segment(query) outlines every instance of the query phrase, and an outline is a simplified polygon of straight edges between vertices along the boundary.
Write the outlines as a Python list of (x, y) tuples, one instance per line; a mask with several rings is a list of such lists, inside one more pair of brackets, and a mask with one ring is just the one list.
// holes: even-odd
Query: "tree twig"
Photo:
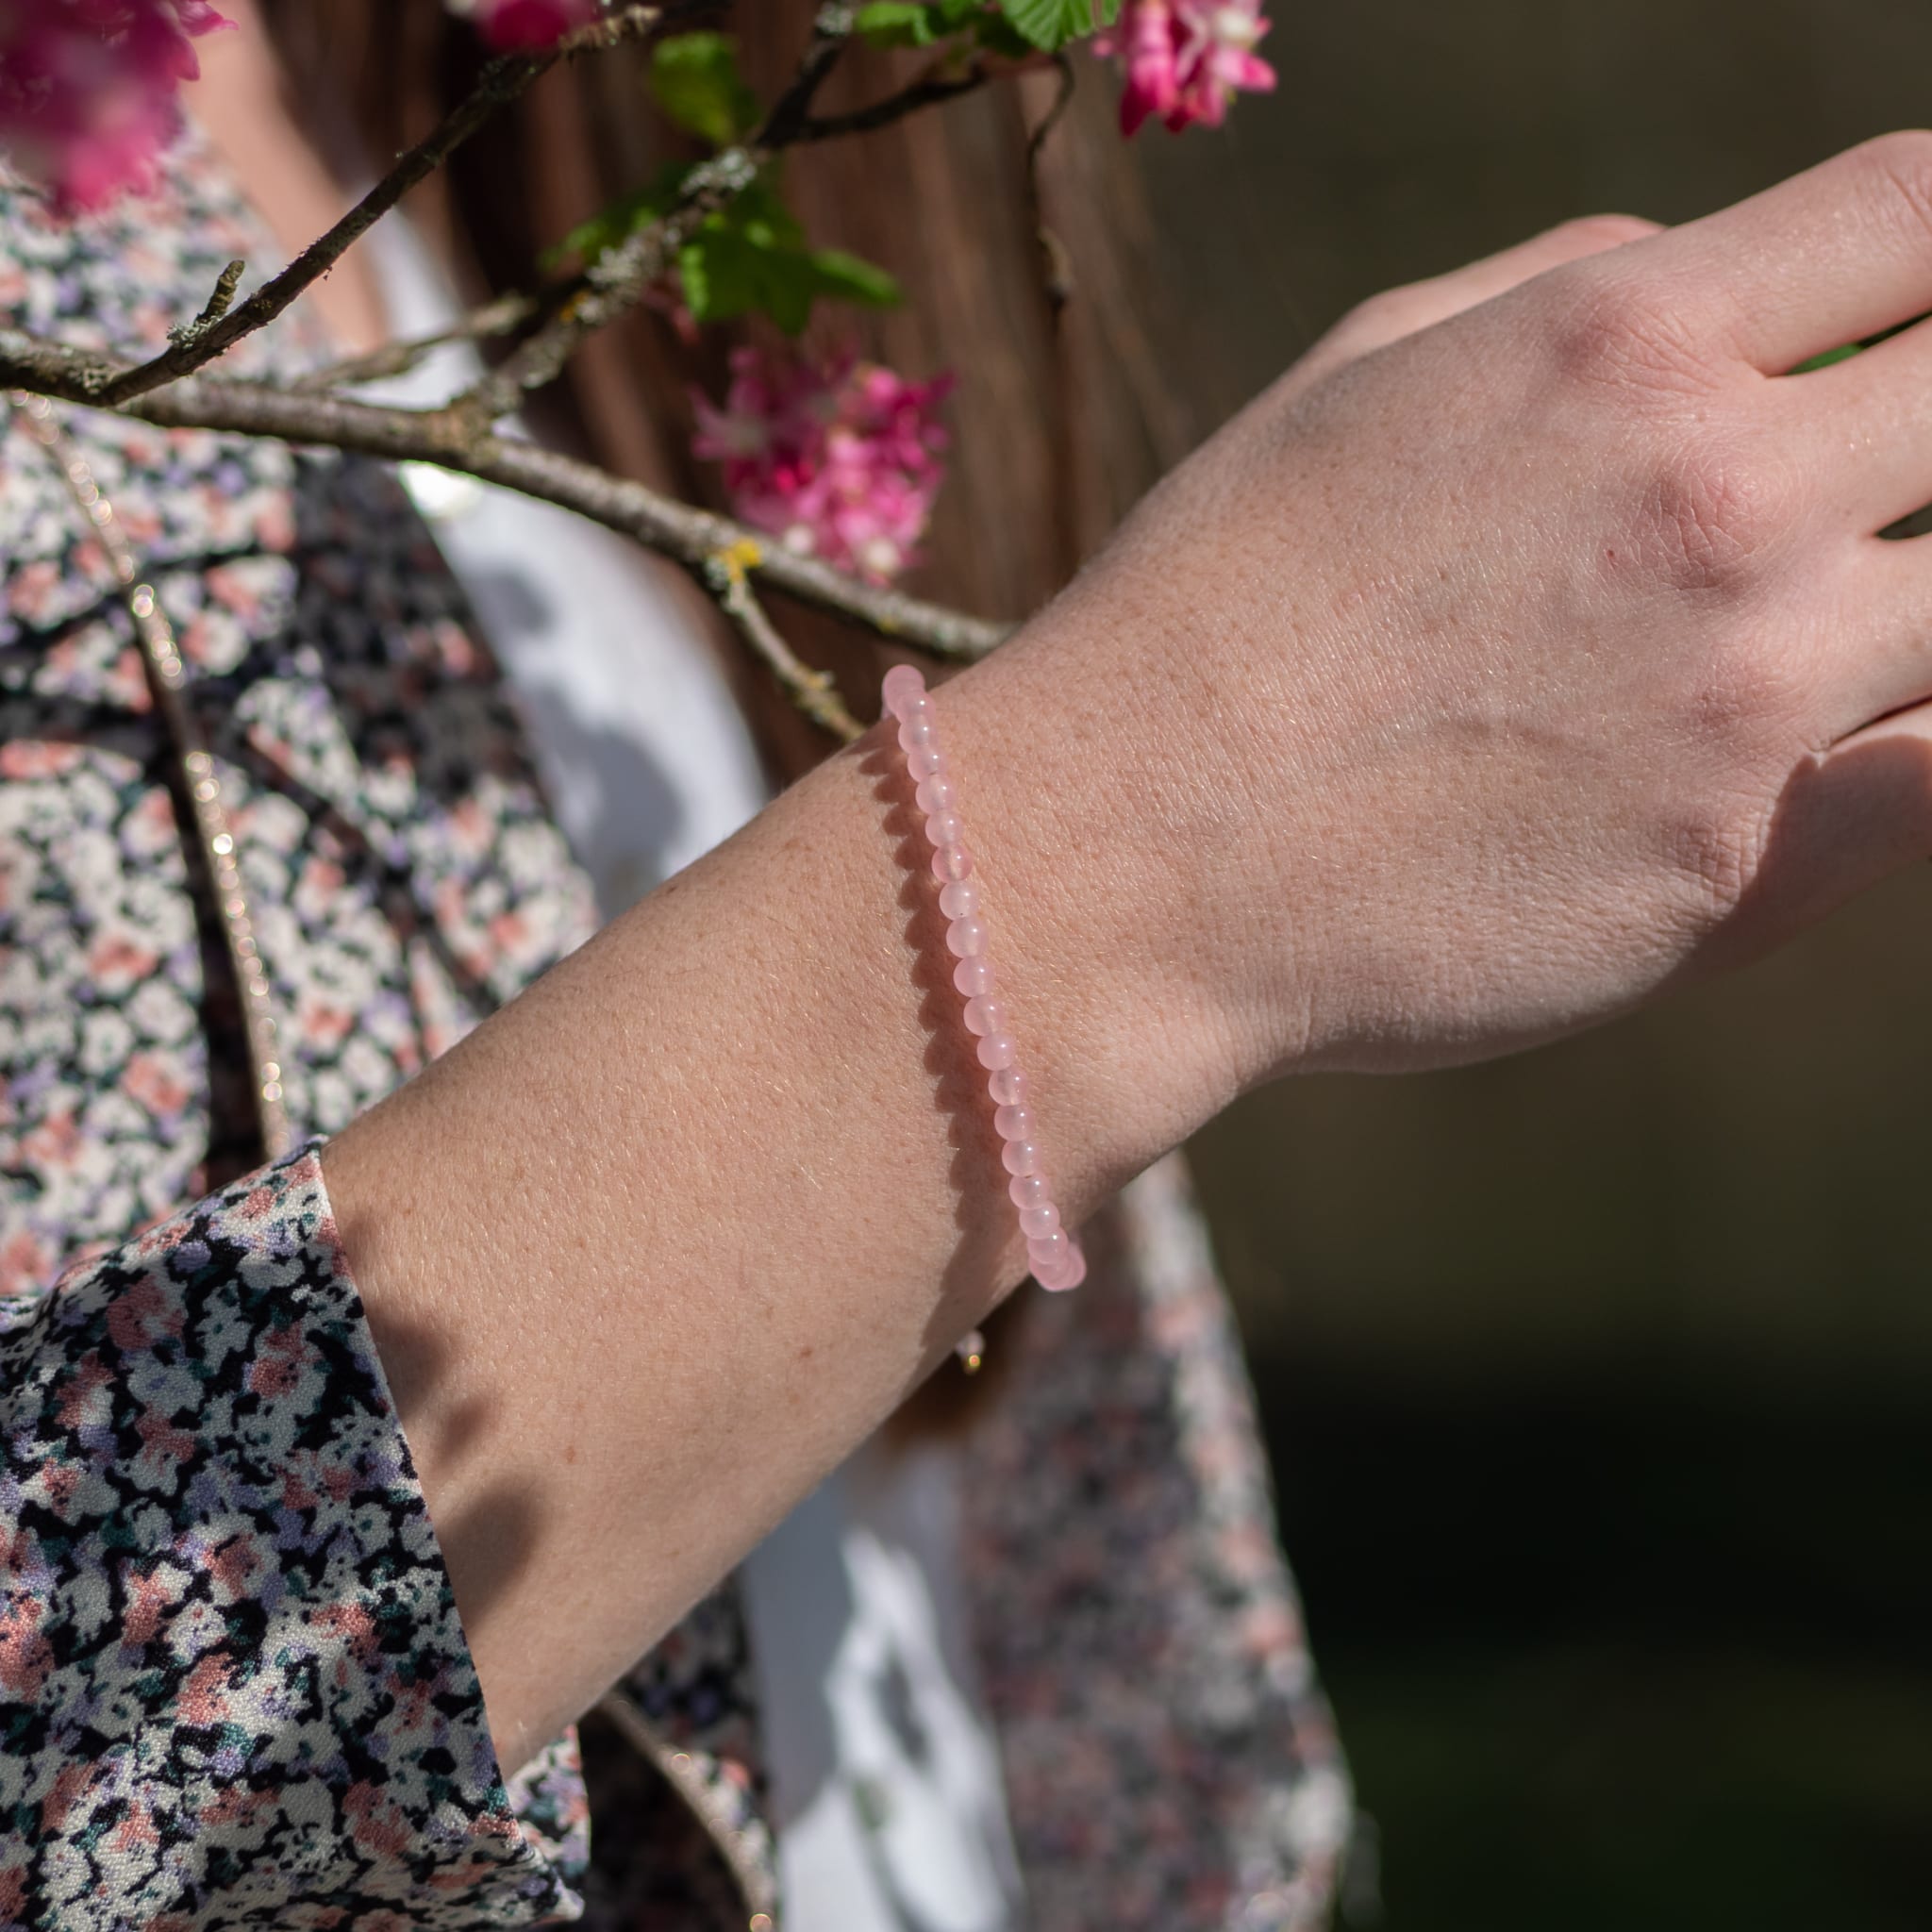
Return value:
[(674, 20), (697, 9), (697, 0), (668, 0), (662, 5), (628, 5), (611, 17), (575, 30), (542, 50), (500, 58), (486, 66), (472, 92), (426, 138), (406, 153), (389, 173), (355, 208), (240, 307), (205, 316), (177, 333), (168, 348), (143, 363), (128, 368), (87, 401), (111, 408), (123, 405), (202, 369), (247, 335), (274, 321), (337, 262), (346, 250), (497, 111), (565, 56), (654, 34)]
[(705, 220), (750, 187), (772, 156), (795, 140), (813, 98), (841, 54), (853, 25), (849, 8), (832, 3), (819, 10), (812, 37), (794, 75), (752, 138), (726, 147), (689, 171), (673, 207), (591, 263), (577, 287), (552, 302), (541, 326), (494, 370), (481, 377), (451, 404), (471, 426), (482, 431), (519, 407), (524, 396), (555, 381), (581, 342), (627, 313), (669, 273), (682, 245)]
[(192, 322), (169, 329), (170, 341), (186, 346), (225, 317), (230, 309), (242, 277), (247, 269), (244, 258), (229, 260), (223, 270), (205, 307)]
[(518, 329), (541, 311), (537, 295), (514, 291), (481, 305), (444, 328), (424, 336), (387, 343), (366, 354), (316, 369), (297, 378), (292, 387), (301, 392), (317, 393), (406, 375), (439, 349), (458, 342), (487, 341)]
[(1062, 49), (1049, 57), (1057, 71), (1058, 84), (1054, 100), (1028, 137), (1026, 155), (1029, 189), (1036, 207), (1039, 200), (1038, 169), (1045, 143), (1058, 126), (1071, 105), (1076, 87), (1076, 76), (1072, 61)]
[(835, 1), (821, 8), (814, 22), (812, 38), (790, 83), (775, 102), (753, 140), (753, 146), (773, 152), (793, 142), (808, 118), (811, 104), (848, 43), (854, 24), (852, 8)]
[(949, 69), (943, 61), (936, 61), (898, 91), (860, 108), (838, 114), (804, 117), (789, 132), (789, 142), (793, 144), (809, 143), (874, 131), (919, 110), (968, 94), (993, 81), (1015, 77), (1050, 62), (1064, 64), (1064, 55), (1041, 55), (1034, 58), (1016, 60), (979, 57), (961, 69)]
[(797, 127), (791, 139), (800, 145), (871, 131), (896, 121), (916, 110), (974, 92), (993, 77), (991, 69), (977, 63), (962, 72), (950, 75), (936, 72), (878, 101), (843, 113), (806, 118)]
[(1056, 325), (1073, 293), (1073, 269), (1067, 247), (1044, 218), (1040, 168), (1045, 145), (1073, 101), (1077, 82), (1073, 65), (1063, 50), (1051, 56), (1058, 74), (1058, 84), (1054, 99), (1029, 136), (1026, 148), (1026, 186), (1029, 208), (1041, 251), (1044, 291), (1051, 318)]
[(524, 395), (554, 381), (581, 342), (631, 309), (668, 271), (682, 243), (705, 218), (735, 198), (756, 178), (759, 158), (744, 147), (730, 147), (692, 169), (675, 207), (608, 252), (586, 271), (581, 288), (556, 306), (548, 320), (504, 361), (452, 402), (450, 407), (471, 426), (481, 431), (518, 407)]
[[(204, 373), (137, 398), (120, 412), (163, 426), (206, 429), (328, 447), (399, 461), (427, 461), (571, 508), (678, 563), (702, 581), (711, 558), (724, 551), (756, 552), (745, 573), (762, 586), (936, 656), (969, 660), (983, 657), (1003, 640), (1010, 628), (858, 580), (813, 557), (799, 555), (728, 518), (675, 501), (639, 482), (525, 441), (477, 430), (452, 409), (421, 410), (371, 405), (344, 397), (306, 393), (270, 382), (240, 381)], [(0, 385), (90, 406), (125, 366), (125, 362), (16, 331), (0, 329)]]
[(701, 575), (720, 608), (732, 620), (750, 649), (768, 668), (799, 710), (842, 742), (849, 743), (860, 737), (862, 729), (848, 709), (830, 673), (807, 666), (791, 649), (771, 620), (751, 585), (746, 572), (760, 562), (762, 546), (756, 541), (735, 544), (712, 555)]
[(475, 428), (483, 429), (518, 408), (524, 396), (554, 381), (581, 342), (632, 309), (671, 269), (683, 243), (706, 218), (726, 206), (756, 180), (765, 164), (789, 146), (873, 130), (929, 106), (970, 92), (991, 80), (1028, 71), (1038, 62), (976, 63), (962, 75), (934, 69), (891, 96), (848, 114), (815, 118), (809, 112), (812, 101), (847, 44), (853, 23), (849, 8), (834, 3), (822, 8), (800, 66), (758, 132), (745, 142), (726, 148), (691, 171), (674, 206), (591, 265), (578, 290), (553, 303), (547, 319), (499, 368), (481, 378), (453, 403)]

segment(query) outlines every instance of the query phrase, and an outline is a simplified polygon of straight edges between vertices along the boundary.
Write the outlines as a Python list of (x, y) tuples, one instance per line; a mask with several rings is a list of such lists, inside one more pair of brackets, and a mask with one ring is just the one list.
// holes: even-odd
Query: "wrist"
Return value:
[(1204, 699), (1177, 653), (1137, 651), (1112, 628), (1108, 613), (1076, 593), (1053, 608), (993, 658), (936, 688), (935, 697), (963, 802), (990, 926), (1054, 1161), (1096, 1202), (1296, 1055), (1298, 997), (1278, 984), (1278, 947), (1248, 898), (1261, 855), (1249, 801), (1206, 726)]

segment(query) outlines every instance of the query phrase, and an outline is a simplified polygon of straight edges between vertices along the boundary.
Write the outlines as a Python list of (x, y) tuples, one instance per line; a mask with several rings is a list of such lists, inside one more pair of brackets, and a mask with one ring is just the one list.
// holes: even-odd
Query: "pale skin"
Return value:
[[(1245, 1089), (1305, 1068), (1404, 1071), (1505, 1052), (1588, 1025), (1774, 946), (1932, 845), (1932, 550), (1876, 534), (1932, 497), (1932, 324), (1818, 374), (1776, 379), (1804, 358), (1932, 308), (1932, 133), (1872, 142), (1729, 210), (1667, 232), (1622, 216), (1580, 223), (1357, 311), (1155, 493), (1097, 561), (1008, 648), (941, 687), (937, 706), (1058, 1198), (1074, 1224)], [(895, 748), (878, 732), (791, 789), (740, 835), (647, 899), (325, 1150), (325, 1173), (441, 1539), (506, 1768), (558, 1733), (901, 1401), (1024, 1269), (982, 1083), (960, 1030), (917, 819)]]

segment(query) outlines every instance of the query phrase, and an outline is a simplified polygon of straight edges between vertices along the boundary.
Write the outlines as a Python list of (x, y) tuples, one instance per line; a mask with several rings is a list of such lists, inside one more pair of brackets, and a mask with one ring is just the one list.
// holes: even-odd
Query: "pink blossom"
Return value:
[(745, 523), (775, 537), (788, 547), (884, 584), (915, 561), (944, 472), (941, 455), (948, 441), (937, 414), (954, 381), (948, 374), (922, 385), (844, 353), (819, 363), (741, 347), (731, 358), (732, 379), (722, 409), (697, 395), (694, 454), (720, 462), (734, 512)]
[(1268, 92), (1275, 86), (1275, 72), (1253, 51), (1272, 25), (1261, 13), (1261, 0), (1125, 0), (1118, 25), (1093, 42), (1098, 53), (1119, 57), (1125, 79), (1120, 112), (1124, 133), (1131, 135), (1151, 116), (1176, 131), (1193, 125), (1221, 125), (1236, 91)]
[(176, 90), (199, 72), (191, 38), (228, 24), (208, 0), (0, 0), (0, 147), (23, 173), (47, 189), (62, 210), (97, 209), (125, 191), (152, 189), (158, 158), (177, 130)]
[(496, 48), (508, 51), (535, 49), (549, 45), (567, 31), (594, 20), (600, 9), (599, 0), (448, 0), (450, 11), (473, 19), (479, 32)]

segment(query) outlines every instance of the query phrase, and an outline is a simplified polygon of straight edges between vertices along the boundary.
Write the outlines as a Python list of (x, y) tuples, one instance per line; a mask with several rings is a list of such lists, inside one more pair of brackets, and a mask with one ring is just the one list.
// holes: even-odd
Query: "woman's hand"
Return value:
[(1243, 1083), (1298, 1064), (1400, 1070), (1500, 1052), (1605, 1018), (1680, 977), (1760, 952), (1932, 845), (1932, 561), (1926, 544), (1876, 534), (1932, 497), (1932, 324), (1801, 378), (1781, 374), (1816, 353), (1906, 320), (1932, 306), (1932, 134), (1880, 140), (1710, 219), (1590, 253), (1588, 225), (1529, 245), (1572, 258), (1468, 308), (1456, 299), (1493, 265), (1445, 281), (1447, 319), (1351, 357), (1379, 307), (1400, 319), (1431, 285), (1371, 304), (1173, 476), (1041, 625), (1061, 689), (1130, 712), (1105, 830), (1189, 845), (1192, 888), (1156, 939), (1166, 980), (1214, 989)]

